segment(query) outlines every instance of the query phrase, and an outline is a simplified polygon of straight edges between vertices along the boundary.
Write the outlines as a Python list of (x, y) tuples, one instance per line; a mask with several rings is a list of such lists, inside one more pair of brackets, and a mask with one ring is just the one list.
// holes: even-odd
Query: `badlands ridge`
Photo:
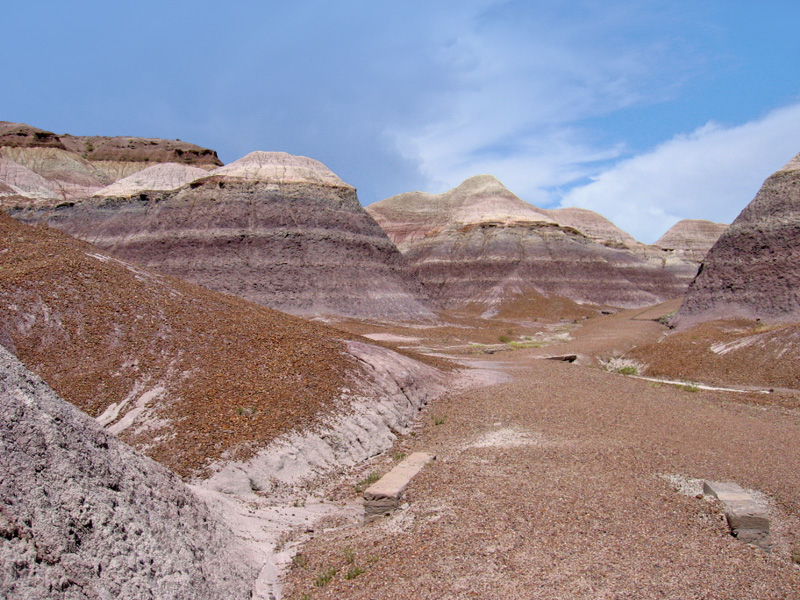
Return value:
[[(797, 483), (800, 335), (800, 155), (774, 174), (731, 226), (682, 220), (651, 246), (640, 243), (599, 214), (579, 208), (540, 209), (520, 199), (489, 174), (473, 177), (444, 194), (403, 193), (362, 208), (355, 189), (316, 160), (275, 152), (254, 152), (224, 167), (213, 151), (179, 141), (58, 135), (21, 124), (1, 122), (0, 132), (0, 239), (0, 596), (11, 598), (453, 598), (697, 597), (713, 587), (723, 597), (796, 598), (800, 577), (792, 557), (800, 556), (800, 508)], [(773, 522), (771, 553), (732, 540), (715, 504), (679, 494), (702, 478), (731, 479), (762, 492)], [(440, 455), (420, 474), (399, 514), (365, 526), (353, 489), (417, 450)]]

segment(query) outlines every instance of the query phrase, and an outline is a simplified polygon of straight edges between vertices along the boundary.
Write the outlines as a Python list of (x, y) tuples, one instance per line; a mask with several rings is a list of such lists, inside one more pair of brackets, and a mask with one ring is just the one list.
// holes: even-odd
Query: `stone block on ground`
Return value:
[(703, 493), (717, 498), (722, 502), (725, 516), (732, 534), (739, 539), (768, 551), (771, 549), (770, 528), (769, 517), (765, 510), (758, 505), (749, 493), (748, 493), (736, 483), (704, 481)]
[(412, 454), (396, 466), (379, 480), (364, 491), (365, 522), (369, 522), (390, 513), (399, 508), (404, 491), (411, 480), (429, 461), (436, 459), (433, 454), (418, 452)]

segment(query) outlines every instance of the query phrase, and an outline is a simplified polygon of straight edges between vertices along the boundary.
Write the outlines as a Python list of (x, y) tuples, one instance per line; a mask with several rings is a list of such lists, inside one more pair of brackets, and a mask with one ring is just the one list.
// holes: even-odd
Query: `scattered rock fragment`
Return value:
[(771, 546), (769, 517), (764, 509), (760, 507), (748, 493), (736, 483), (724, 482), (705, 481), (703, 485), (703, 493), (717, 498), (722, 502), (727, 522), (733, 536), (740, 540), (758, 547), (766, 551), (770, 551)]
[(428, 462), (435, 460), (435, 456), (429, 453), (417, 452), (410, 455), (375, 483), (363, 492), (365, 515), (365, 523), (370, 522), (380, 517), (391, 513), (400, 507), (405, 489), (412, 479)]

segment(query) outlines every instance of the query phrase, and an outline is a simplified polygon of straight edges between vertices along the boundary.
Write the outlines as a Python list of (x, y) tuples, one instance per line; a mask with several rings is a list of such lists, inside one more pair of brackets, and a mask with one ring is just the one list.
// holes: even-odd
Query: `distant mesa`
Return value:
[(708, 252), (727, 228), (727, 224), (713, 222), (708, 220), (684, 219), (675, 224), (654, 244), (668, 250), (674, 250), (693, 261), (702, 262)]
[[(23, 186), (14, 186), (0, 172), (0, 208), (53, 206), (91, 195), (114, 182), (154, 164), (167, 162), (191, 165), (209, 170), (222, 165), (214, 151), (181, 141), (144, 138), (59, 135), (21, 123), (0, 122), (0, 159), (14, 162), (42, 178), (46, 186), (41, 193), (32, 193)], [(37, 180), (35, 185), (41, 187), (43, 183)]]
[(290, 313), (306, 315), (328, 314), (352, 317), (390, 319), (432, 319), (435, 315), (426, 304), (420, 284), (413, 279), (404, 257), (358, 202), (356, 191), (317, 160), (277, 152), (254, 152), (224, 167), (209, 172), (173, 190), (145, 190), (156, 176), (171, 185), (174, 166), (140, 174), (142, 181), (119, 181), (120, 187), (96, 192), (91, 200), (76, 201), (75, 205), (52, 210), (15, 211), (13, 216), (29, 222), (44, 221), (129, 261), (134, 261), (151, 269)]
[[(574, 302), (622, 307), (639, 307), (680, 296), (687, 284), (659, 263), (655, 264), (626, 246), (622, 241), (635, 240), (595, 213), (573, 209), (546, 211), (521, 200), (492, 176), (483, 175), (469, 179), (454, 189), (438, 195), (416, 192), (397, 195), (371, 205), (366, 208), (402, 251), (413, 266), (427, 293), (444, 308), (483, 306), (485, 315), (496, 314), (505, 305), (518, 303), (521, 297), (544, 297), (568, 299)], [(571, 223), (567, 225), (557, 221), (558, 216)]]
[(66, 148), (57, 135), (51, 132), (33, 127), (26, 124), (0, 121), (0, 147), (39, 147), (58, 148), (66, 151)]
[(255, 151), (234, 162), (213, 171), (213, 176), (257, 183), (290, 184), (316, 185), (354, 189), (343, 181), (319, 161), (307, 157), (291, 155), (283, 152), (275, 152)]
[(202, 600), (249, 598), (259, 568), (245, 546), (224, 526), (178, 477), (105, 432), (87, 415), (58, 397), (54, 391), (0, 346), (0, 422), (4, 423), (0, 444), (0, 497), (4, 506), (0, 518), (0, 566), (3, 597), (47, 599), (68, 598), (194, 598)]
[(80, 155), (93, 162), (173, 162), (213, 169), (223, 164), (213, 150), (178, 140), (171, 140), (155, 138), (90, 136), (61, 135), (60, 138), (66, 149)]
[(415, 243), (431, 235), (435, 235), (448, 228), (483, 223), (537, 222), (542, 223), (555, 223), (553, 219), (532, 205), (521, 200), (506, 188), (501, 182), (491, 175), (479, 175), (468, 179), (450, 191), (437, 195), (420, 192), (403, 193), (370, 205), (366, 209), (395, 243), (402, 252), (409, 250)]
[(800, 154), (766, 180), (755, 197), (718, 239), (707, 255), (696, 278), (692, 283), (675, 321), (682, 328), (706, 320), (740, 317), (774, 323), (800, 321)]
[(568, 207), (556, 209), (542, 209), (543, 212), (561, 225), (572, 227), (582, 232), (588, 237), (607, 245), (632, 248), (640, 244), (632, 236), (598, 213), (590, 210), (576, 207)]

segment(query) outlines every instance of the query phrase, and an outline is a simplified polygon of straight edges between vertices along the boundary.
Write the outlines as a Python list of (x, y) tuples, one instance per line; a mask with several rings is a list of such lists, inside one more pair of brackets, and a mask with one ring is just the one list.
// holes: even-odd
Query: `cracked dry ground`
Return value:
[[(343, 521), (317, 529), (316, 537), (303, 546), (288, 575), (284, 598), (390, 599), (535, 598), (549, 599), (602, 598), (739, 599), (800, 598), (800, 570), (791, 557), (800, 551), (800, 415), (796, 409), (751, 402), (746, 395), (721, 392), (694, 392), (579, 366), (534, 358), (535, 351), (514, 351), (487, 357), (487, 363), (510, 374), (511, 381), (451, 394), (435, 403), (414, 435), (399, 441), (392, 454), (432, 450), (439, 458), (413, 479), (407, 491), (408, 509), (367, 526)], [(715, 504), (677, 491), (664, 475), (732, 481), (765, 494), (772, 500), (774, 550), (770, 555), (731, 538)], [(370, 468), (387, 471), (393, 458), (385, 455)], [(356, 498), (351, 486), (338, 489), (339, 499)]]

